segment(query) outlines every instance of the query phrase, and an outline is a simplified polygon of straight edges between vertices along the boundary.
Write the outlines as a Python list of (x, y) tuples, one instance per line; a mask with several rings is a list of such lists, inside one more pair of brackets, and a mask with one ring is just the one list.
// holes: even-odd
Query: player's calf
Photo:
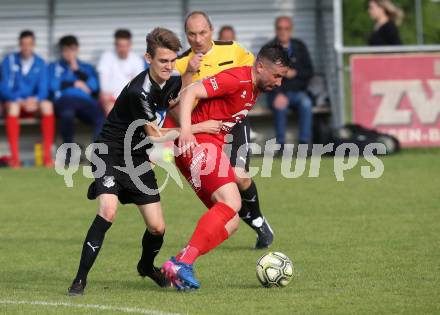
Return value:
[(170, 287), (170, 281), (161, 273), (160, 269), (154, 266), (154, 260), (161, 248), (163, 243), (165, 229), (164, 224), (153, 225), (149, 224), (151, 225), (145, 230), (142, 240), (142, 252), (141, 257), (137, 265), (137, 271), (141, 277), (148, 277), (152, 279), (155, 283), (161, 287)]
[(97, 215), (91, 225), (89, 229), (85, 239), (83, 245), (79, 267), (76, 276), (68, 290), (68, 296), (82, 295), (86, 286), (87, 282), (87, 278), (88, 274), (94, 263), (98, 255), (103, 243), (106, 231), (111, 227), (112, 223), (107, 221), (101, 216)]
[(252, 180), (250, 184), (245, 190), (240, 190), (240, 193), (242, 201), (242, 207), (239, 213), (240, 218), (248, 225), (257, 233), (257, 239), (255, 247), (256, 249), (267, 248), (272, 244), (274, 236), (273, 232), (266, 218), (262, 214), (260, 210), (259, 200), (258, 195), (257, 188), (254, 182)]
[(9, 166), (13, 168), (19, 168), (21, 165), (19, 155), (19, 140), (20, 128), (19, 119), (20, 107), (19, 103), (15, 102), (5, 102), (6, 114), (6, 132), (8, 140), (10, 150), (11, 154), (11, 158), (9, 162)]

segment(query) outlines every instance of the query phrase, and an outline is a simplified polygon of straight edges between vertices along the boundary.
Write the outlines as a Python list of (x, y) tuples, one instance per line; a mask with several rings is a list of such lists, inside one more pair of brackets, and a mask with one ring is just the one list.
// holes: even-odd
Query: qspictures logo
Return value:
[[(239, 147), (236, 156), (236, 165), (244, 165), (245, 158), (250, 150), (254, 154), (263, 155), (261, 167), (253, 166), (249, 167), (249, 173), (243, 176), (257, 177), (255, 176), (270, 177), (276, 172), (281, 174), (284, 178), (293, 179), (305, 176), (316, 178), (320, 176), (322, 156), (333, 152), (333, 172), (336, 181), (344, 181), (346, 173), (352, 170), (361, 162), (360, 177), (367, 179), (378, 179), (384, 174), (384, 165), (379, 156), (386, 153), (386, 146), (381, 143), (370, 143), (361, 151), (355, 143), (346, 143), (336, 146), (332, 143), (324, 145), (318, 143), (311, 146), (303, 144), (296, 146), (292, 144), (286, 144), (282, 153), (280, 164), (273, 162), (281, 147), (274, 139), (269, 139), (263, 147), (256, 143), (246, 143)], [(166, 177), (162, 184), (158, 187), (160, 193), (172, 179), (180, 188), (183, 188), (182, 179), (175, 164), (159, 159), (153, 163), (146, 160), (141, 164), (135, 166), (133, 159), (131, 145), (133, 136), (137, 128), (146, 124), (145, 120), (138, 119), (132, 123), (125, 134), (123, 154), (124, 165), (107, 165), (101, 157), (110, 153), (107, 145), (103, 143), (93, 143), (86, 148), (85, 155), (94, 166), (94, 171), (90, 172), (90, 166), (82, 166), (82, 172), (85, 177), (93, 179), (108, 176), (108, 169), (113, 168), (128, 175), (133, 184), (141, 191), (146, 194), (157, 194), (157, 190), (149, 187), (141, 180), (141, 176), (153, 170), (154, 166), (164, 170)], [(227, 176), (230, 165), (233, 138), (230, 134), (225, 137), (225, 141), (221, 153), (212, 143), (200, 143), (196, 148), (190, 168), (190, 180), (195, 190), (200, 182), (200, 177), (216, 171), (219, 178)], [(62, 176), (67, 187), (73, 187), (73, 175), (79, 171), (81, 150), (79, 145), (75, 143), (65, 143), (57, 149), (55, 171)], [(171, 150), (177, 158), (180, 150), (173, 144), (180, 134), (176, 131), (172, 131), (163, 137), (153, 138), (147, 137), (135, 146), (135, 150), (145, 147), (145, 156), (150, 156), (159, 143), (172, 142), (173, 146)], [(308, 173), (306, 169), (308, 156), (310, 160)], [(280, 169), (274, 169), (274, 165), (280, 165)]]

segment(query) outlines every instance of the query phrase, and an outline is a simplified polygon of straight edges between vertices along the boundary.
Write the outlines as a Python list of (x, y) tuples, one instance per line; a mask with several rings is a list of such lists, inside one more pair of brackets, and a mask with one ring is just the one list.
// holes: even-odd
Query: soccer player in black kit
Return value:
[[(68, 290), (69, 296), (82, 295), (87, 283), (87, 276), (102, 246), (105, 234), (111, 226), (117, 211), (118, 200), (123, 204), (131, 203), (136, 204), (147, 226), (142, 239), (142, 253), (136, 269), (141, 276), (150, 278), (162, 288), (170, 285), (158, 268), (154, 266), (154, 260), (162, 245), (165, 231), (165, 226), (156, 179), (151, 167), (145, 167), (145, 172), (137, 177), (140, 181), (133, 182), (127, 159), (127, 153), (132, 163), (131, 168), (150, 161), (146, 149), (151, 148), (151, 145), (135, 147), (147, 137), (153, 139), (164, 135), (175, 128), (160, 128), (156, 121), (163, 121), (163, 115), (171, 104), (175, 104), (182, 84), (180, 76), (174, 69), (177, 53), (182, 46), (175, 33), (163, 28), (156, 28), (146, 36), (147, 50), (145, 57), (151, 67), (134, 78), (123, 90), (117, 99), (114, 107), (110, 113), (96, 142), (104, 144), (108, 149), (106, 155), (99, 150), (92, 158), (92, 169), (96, 180), (89, 186), (88, 199), (98, 199), (99, 205), (98, 212), (89, 229), (83, 244), (80, 262), (77, 274)], [(211, 120), (194, 126), (193, 132), (218, 133), (221, 127), (221, 122)], [(130, 147), (125, 149), (131, 152), (124, 152), (124, 140), (130, 126), (137, 126), (132, 135)], [(105, 164), (105, 172), (100, 171), (100, 167)], [(146, 194), (143, 186), (148, 188)]]

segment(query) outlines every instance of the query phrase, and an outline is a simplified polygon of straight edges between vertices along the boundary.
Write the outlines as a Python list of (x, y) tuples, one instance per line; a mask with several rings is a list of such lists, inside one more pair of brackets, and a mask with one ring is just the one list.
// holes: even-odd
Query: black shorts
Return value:
[[(118, 196), (119, 201), (123, 204), (134, 203), (132, 204), (141, 205), (153, 203), (160, 201), (160, 197), (154, 172), (151, 167), (145, 156), (132, 156), (133, 163), (135, 167), (145, 162), (149, 164), (145, 169), (145, 173), (138, 176), (132, 174), (133, 180), (127, 172), (115, 168), (115, 166), (125, 166), (124, 158), (122, 154), (115, 154), (109, 147), (109, 154), (97, 154), (98, 158), (102, 159), (105, 164), (105, 170), (104, 175), (96, 177), (101, 174), (96, 174), (95, 180), (89, 187), (87, 195), (88, 199), (92, 200), (97, 198), (100, 194), (113, 194)], [(94, 173), (97, 169), (97, 165), (102, 164), (102, 161), (92, 159), (92, 170)]]
[(250, 125), (249, 118), (246, 117), (241, 123), (237, 123), (232, 129), (231, 134), (233, 136), (231, 152), (230, 157), (230, 162), (232, 167), (239, 167), (249, 171), (250, 155), (249, 142), (250, 144)]

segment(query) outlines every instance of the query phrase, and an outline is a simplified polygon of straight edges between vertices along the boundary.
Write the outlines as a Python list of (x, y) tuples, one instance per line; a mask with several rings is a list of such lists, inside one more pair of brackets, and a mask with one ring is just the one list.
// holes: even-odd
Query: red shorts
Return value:
[[(19, 116), (17, 117), (25, 119), (30, 118), (37, 118), (41, 117), (41, 102), (40, 100), (38, 107), (33, 111), (27, 111), (23, 108), (25, 107), (19, 103), (20, 109)], [(5, 108), (3, 110), (3, 114), (5, 114), (7, 109), (6, 110), (6, 105)], [(16, 102), (10, 102), (13, 103), (18, 103)], [(6, 104), (7, 102), (3, 103)]]
[(174, 120), (170, 115), (166, 115), (164, 122), (162, 127), (165, 128), (176, 128), (178, 126), (177, 124)]
[(30, 112), (26, 111), (22, 108), (21, 107), (19, 117), (22, 118), (38, 118), (42, 115), (40, 115), (40, 110), (38, 109), (34, 111)]
[(196, 134), (195, 136), (199, 146), (195, 148), (191, 157), (184, 157), (181, 155), (175, 158), (176, 165), (187, 180), (197, 195), (208, 208), (211, 208), (214, 204), (211, 199), (213, 193), (219, 188), (226, 184), (235, 182), (235, 176), (228, 157), (222, 150), (223, 143), (214, 137), (206, 134)]

